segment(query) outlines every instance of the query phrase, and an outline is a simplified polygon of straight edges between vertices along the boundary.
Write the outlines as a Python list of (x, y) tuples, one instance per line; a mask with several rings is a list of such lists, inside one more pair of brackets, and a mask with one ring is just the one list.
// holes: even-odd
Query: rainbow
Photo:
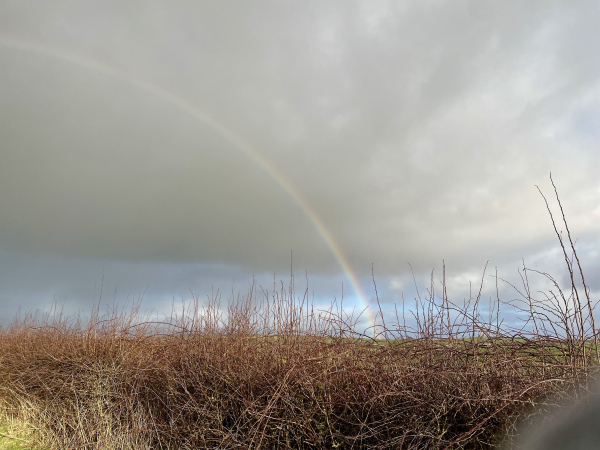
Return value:
[(309, 219), (321, 237), (325, 241), (350, 284), (355, 294), (363, 305), (367, 321), (374, 325), (376, 321), (376, 316), (369, 304), (368, 298), (343, 251), (317, 213), (299, 192), (273, 164), (261, 155), (232, 131), (205, 111), (170, 91), (145, 79), (89, 57), (71, 52), (67, 50), (12, 37), (0, 36), (0, 46), (10, 49), (40, 54), (73, 64), (121, 80), (158, 98), (186, 113), (210, 128), (224, 139), (251, 159), (291, 197)]

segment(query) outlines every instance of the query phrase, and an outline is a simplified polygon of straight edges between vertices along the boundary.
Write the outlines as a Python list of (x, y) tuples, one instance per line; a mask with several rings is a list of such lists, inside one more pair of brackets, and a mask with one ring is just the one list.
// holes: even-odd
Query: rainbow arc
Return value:
[(44, 55), (53, 58), (97, 72), (129, 84), (158, 98), (186, 113), (211, 129), (229, 143), (248, 157), (285, 191), (290, 198), (299, 206), (329, 248), (350, 284), (355, 294), (364, 307), (367, 321), (375, 325), (376, 317), (368, 302), (368, 298), (342, 249), (315, 210), (281, 171), (224, 124), (216, 119), (204, 110), (165, 88), (141, 77), (117, 68), (95, 59), (60, 48), (17, 38), (0, 36), (0, 46), (10, 49)]

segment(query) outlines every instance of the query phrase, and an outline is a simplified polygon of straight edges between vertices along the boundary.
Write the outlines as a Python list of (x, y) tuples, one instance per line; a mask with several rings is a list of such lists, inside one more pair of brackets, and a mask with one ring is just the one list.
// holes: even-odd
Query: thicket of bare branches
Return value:
[(518, 300), (509, 302), (528, 316), (530, 322), (518, 330), (502, 325), (500, 310), (507, 305), (499, 299), (482, 308), (481, 293), (463, 304), (453, 303), (447, 296), (444, 272), (439, 295), (435, 293), (433, 275), (427, 297), (418, 296), (409, 327), (401, 310), (392, 321), (380, 311), (377, 327), (358, 333), (359, 317), (346, 315), (341, 304), (334, 303), (328, 311), (316, 311), (307, 294), (297, 299), (292, 285), (260, 293), (253, 290), (226, 303), (223, 311), (219, 293), (203, 303), (197, 297), (182, 312), (160, 322), (138, 315), (140, 304), (101, 316), (97, 308), (88, 321), (64, 317), (55, 311), (40, 317), (29, 315), (4, 328), (0, 336), (0, 406), (4, 415), (27, 424), (34, 440), (51, 449), (116, 449), (315, 448), (488, 449), (511, 441), (516, 421), (539, 413), (539, 408), (551, 395), (582, 396), (599, 360), (593, 303), (563, 214), (568, 240), (557, 230), (572, 284), (566, 290), (549, 274), (537, 272), (549, 280), (552, 287), (540, 297), (529, 290), (529, 273), (535, 270), (523, 267)]

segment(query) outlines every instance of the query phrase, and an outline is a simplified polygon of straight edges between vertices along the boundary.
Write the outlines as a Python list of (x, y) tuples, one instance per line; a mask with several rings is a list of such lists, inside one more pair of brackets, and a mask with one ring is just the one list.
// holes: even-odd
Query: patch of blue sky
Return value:
[(573, 129), (578, 133), (586, 137), (596, 140), (600, 139), (600, 104), (594, 104), (596, 105), (591, 105), (576, 112), (573, 117), (572, 124)]

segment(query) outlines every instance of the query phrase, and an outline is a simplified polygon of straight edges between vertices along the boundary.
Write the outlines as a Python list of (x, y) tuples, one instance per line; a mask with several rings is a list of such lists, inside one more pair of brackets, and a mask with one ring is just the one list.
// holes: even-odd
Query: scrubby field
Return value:
[[(216, 303), (164, 323), (136, 322), (135, 314), (92, 319), (86, 326), (59, 317), (31, 318), (13, 323), (0, 337), (0, 398), (4, 415), (30, 425), (31, 439), (49, 449), (119, 449), (282, 448), (492, 448), (513, 433), (516, 419), (532, 412), (551, 393), (575, 394), (587, 384), (588, 375), (596, 360), (594, 341), (543, 335), (508, 334), (493, 323), (479, 323), (468, 318), (481, 317), (468, 304), (460, 315), (451, 315), (452, 305), (425, 303), (418, 330), (378, 327), (389, 338), (372, 339), (352, 331), (349, 324), (333, 310), (319, 315), (280, 296), (273, 302), (257, 305), (251, 295), (229, 305), (229, 321), (219, 322)], [(576, 330), (575, 317), (567, 316)]]

